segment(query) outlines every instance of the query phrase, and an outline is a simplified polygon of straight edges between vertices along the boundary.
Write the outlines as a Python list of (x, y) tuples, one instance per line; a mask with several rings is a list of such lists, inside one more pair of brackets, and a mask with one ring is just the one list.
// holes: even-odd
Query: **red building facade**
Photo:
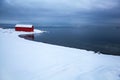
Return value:
[(16, 32), (17, 31), (21, 31), (30, 32), (34, 32), (34, 26), (32, 25), (28, 25), (20, 24), (16, 24), (15, 27)]

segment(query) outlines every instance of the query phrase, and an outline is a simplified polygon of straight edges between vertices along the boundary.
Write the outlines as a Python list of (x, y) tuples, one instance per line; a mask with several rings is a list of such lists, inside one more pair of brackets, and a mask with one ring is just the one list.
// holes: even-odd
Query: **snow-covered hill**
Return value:
[[(0, 80), (120, 80), (120, 56), (105, 55), (101, 54), (97, 54), (92, 51), (89, 51), (71, 48), (58, 46), (37, 42), (26, 40), (17, 36), (20, 34), (24, 34), (27, 32), (17, 32), (12, 29), (1, 29), (0, 27)], [(38, 33), (45, 34), (43, 32), (37, 30), (36, 33)]]

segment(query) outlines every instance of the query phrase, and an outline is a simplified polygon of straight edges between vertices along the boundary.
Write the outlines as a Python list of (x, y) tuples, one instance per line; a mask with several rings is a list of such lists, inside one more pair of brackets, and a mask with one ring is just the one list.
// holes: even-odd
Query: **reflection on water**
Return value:
[(20, 35), (19, 36), (19, 37), (24, 38), (30, 40), (34, 40), (34, 34), (22, 34)]

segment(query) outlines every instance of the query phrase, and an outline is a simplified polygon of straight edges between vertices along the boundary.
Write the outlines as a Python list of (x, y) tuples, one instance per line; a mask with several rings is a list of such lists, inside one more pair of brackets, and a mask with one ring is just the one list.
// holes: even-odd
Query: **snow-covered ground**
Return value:
[[(37, 42), (26, 40), (17, 36), (20, 34), (24, 34), (27, 32), (17, 32), (12, 29), (1, 29), (0, 27), (0, 80), (120, 80), (120, 56), (105, 55), (101, 54), (97, 54), (92, 51), (89, 51), (71, 48), (58, 46)], [(41, 31), (35, 30), (36, 34), (37, 33), (45, 34), (41, 32)]]

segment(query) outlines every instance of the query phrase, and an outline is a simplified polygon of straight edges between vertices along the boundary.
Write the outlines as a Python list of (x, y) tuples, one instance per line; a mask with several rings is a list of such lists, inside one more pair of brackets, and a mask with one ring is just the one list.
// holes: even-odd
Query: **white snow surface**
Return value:
[[(20, 34), (30, 33), (28, 32), (16, 32), (15, 30), (11, 29), (1, 29), (0, 27), (0, 80), (120, 80), (120, 56), (116, 56), (99, 54), (95, 53), (92, 51), (86, 51), (86, 50), (70, 48), (66, 47), (58, 46), (47, 44), (41, 42), (37, 42), (26, 40), (17, 36)], [(36, 30), (42, 34), (45, 34), (38, 30)]]

